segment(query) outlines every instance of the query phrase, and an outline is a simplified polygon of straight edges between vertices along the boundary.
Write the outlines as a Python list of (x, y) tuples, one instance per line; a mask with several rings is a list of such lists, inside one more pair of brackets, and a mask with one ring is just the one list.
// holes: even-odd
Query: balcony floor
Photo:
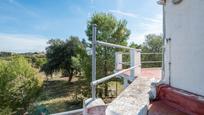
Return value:
[(187, 115), (187, 114), (174, 108), (170, 106), (166, 103), (163, 101), (156, 101), (152, 103), (149, 105), (149, 108), (148, 115)]
[[(153, 78), (157, 80), (160, 80), (162, 75), (161, 76), (162, 70), (161, 68), (142, 68), (141, 71), (141, 77), (143, 77), (151, 79)], [(129, 75), (130, 77), (130, 71), (128, 71), (123, 74), (128, 77)]]

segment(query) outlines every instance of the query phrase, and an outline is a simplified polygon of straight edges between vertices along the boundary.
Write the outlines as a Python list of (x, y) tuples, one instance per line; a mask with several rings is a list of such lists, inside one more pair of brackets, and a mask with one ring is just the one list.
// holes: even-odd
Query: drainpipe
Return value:
[(162, 66), (162, 80), (164, 80), (165, 74), (166, 73), (165, 70), (165, 62), (164, 64), (165, 59), (165, 55), (164, 55), (166, 51), (166, 44), (168, 44), (168, 52), (169, 56), (168, 59), (169, 57), (168, 62), (168, 70), (169, 74), (168, 79), (169, 77), (168, 82), (168, 83), (171, 87), (171, 64), (172, 66), (171, 61), (171, 38), (167, 38), (166, 35), (166, 11), (165, 13), (166, 0), (162, 0), (163, 2), (162, 6), (163, 4), (163, 49), (162, 53), (163, 51), (162, 59), (162, 63), (163, 61)]
[[(164, 80), (165, 76), (165, 62), (164, 64), (165, 60), (165, 50), (166, 42), (165, 44), (166, 40), (166, 13), (165, 12), (166, 0), (160, 0), (156, 2), (160, 5), (162, 5), (163, 20), (163, 39), (162, 54), (162, 80)], [(170, 80), (169, 83), (170, 85)]]
[(164, 64), (165, 58), (164, 60), (165, 56), (164, 53), (165, 55), (165, 46), (166, 32), (166, 21), (165, 8), (165, 3), (162, 7), (163, 11), (163, 40), (162, 53), (162, 80), (164, 80), (165, 74), (165, 62)]

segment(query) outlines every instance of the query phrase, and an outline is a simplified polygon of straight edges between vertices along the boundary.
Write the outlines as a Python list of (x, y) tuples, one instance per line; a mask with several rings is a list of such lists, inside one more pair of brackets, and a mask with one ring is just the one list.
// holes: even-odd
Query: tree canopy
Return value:
[(88, 22), (87, 25), (86, 34), (88, 38), (88, 40), (92, 41), (92, 25), (95, 24), (97, 25), (97, 40), (101, 40), (105, 42), (114, 43), (116, 44), (127, 45), (127, 41), (130, 34), (130, 30), (128, 30), (126, 26), (127, 26), (127, 21), (125, 20), (117, 20), (112, 14), (108, 13), (94, 13)]
[[(162, 37), (161, 35), (149, 34), (148, 36), (147, 34), (145, 41), (142, 46), (142, 52), (151, 53), (162, 53), (162, 47), (163, 43), (162, 41)], [(162, 61), (162, 55), (160, 54), (152, 54), (150, 55), (146, 55), (142, 56), (142, 61)], [(156, 63), (154, 63), (144, 64), (143, 67), (161, 67), (162, 63), (160, 62)]]
[[(112, 14), (106, 13), (96, 13), (92, 15), (87, 24), (86, 34), (88, 38), (88, 40), (92, 41), (92, 25), (95, 24), (97, 25), (97, 35), (96, 39), (102, 41), (110, 43), (118, 44), (123, 45), (127, 45), (127, 41), (129, 37), (130, 33), (130, 30), (127, 29), (127, 21), (125, 20), (117, 20)], [(97, 51), (96, 55), (97, 59), (97, 69), (96, 73), (98, 78), (103, 77), (113, 72), (114, 68), (114, 52), (118, 50), (118, 49), (109, 48), (101, 46), (97, 46), (96, 51)], [(105, 90), (105, 95), (107, 95), (107, 84)]]
[[(141, 48), (143, 53), (162, 53), (162, 44), (163, 46), (162, 40), (162, 36), (160, 35), (153, 34), (150, 34), (146, 35), (146, 38), (143, 44), (141, 45), (139, 45), (135, 43), (134, 42), (130, 44), (130, 47), (137, 48)], [(146, 55), (142, 55), (142, 61), (162, 61), (162, 55), (160, 54), (150, 54)], [(151, 63), (143, 64), (142, 67), (161, 67), (161, 64), (163, 63), (159, 62), (157, 63)]]
[(72, 77), (80, 72), (80, 54), (83, 52), (85, 52), (85, 49), (83, 45), (80, 41), (78, 37), (72, 36), (70, 36), (69, 39), (65, 40), (65, 41), (58, 39), (52, 39), (49, 41), (48, 42), (49, 46), (46, 49), (46, 53), (47, 61), (48, 62), (43, 65), (42, 69), (47, 75), (51, 75), (55, 72), (57, 72), (61, 71), (63, 76), (65, 77), (69, 77), (69, 83), (72, 79)]

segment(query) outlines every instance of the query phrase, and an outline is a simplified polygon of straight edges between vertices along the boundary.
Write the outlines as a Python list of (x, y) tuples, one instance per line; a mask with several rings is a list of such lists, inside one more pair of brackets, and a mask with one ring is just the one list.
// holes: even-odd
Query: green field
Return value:
[[(70, 83), (67, 82), (67, 78), (62, 78), (56, 77), (54, 78), (44, 82), (43, 90), (42, 90), (38, 99), (36, 103), (33, 104), (38, 106), (35, 107), (39, 107), (42, 106), (46, 108), (50, 113), (54, 113), (67, 111), (77, 109), (82, 108), (83, 100), (84, 99), (89, 98), (82, 95), (83, 91), (83, 88), (87, 88), (86, 87), (83, 80), (79, 80), (78, 78), (72, 79), (74, 80)], [(112, 90), (114, 91), (108, 93), (110, 94), (106, 97), (101, 97), (105, 100), (104, 101), (108, 103), (112, 101), (116, 96), (116, 86), (117, 88), (117, 94), (119, 94), (123, 89), (123, 87), (121, 83), (119, 82), (111, 81), (108, 83), (109, 87), (109, 91)], [(103, 86), (102, 85), (100, 86), (98, 86), (97, 91), (100, 91), (99, 88)], [(117, 82), (117, 87), (116, 85)]]

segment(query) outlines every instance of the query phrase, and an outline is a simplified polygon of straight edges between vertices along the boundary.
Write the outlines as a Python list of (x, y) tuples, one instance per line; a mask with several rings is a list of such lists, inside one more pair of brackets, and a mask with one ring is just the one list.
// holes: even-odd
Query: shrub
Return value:
[(0, 111), (6, 108), (11, 108), (13, 112), (14, 111), (18, 108), (22, 108), (26, 109), (28, 107), (29, 103), (33, 101), (37, 95), (41, 88), (42, 84), (42, 79), (40, 79), (40, 77), (37, 73), (26, 60), (25, 58), (21, 57), (15, 57), (10, 61), (4, 61), (0, 60), (0, 106)]
[(9, 115), (13, 114), (11, 109), (7, 107), (5, 107), (5, 108), (0, 110), (0, 115)]

